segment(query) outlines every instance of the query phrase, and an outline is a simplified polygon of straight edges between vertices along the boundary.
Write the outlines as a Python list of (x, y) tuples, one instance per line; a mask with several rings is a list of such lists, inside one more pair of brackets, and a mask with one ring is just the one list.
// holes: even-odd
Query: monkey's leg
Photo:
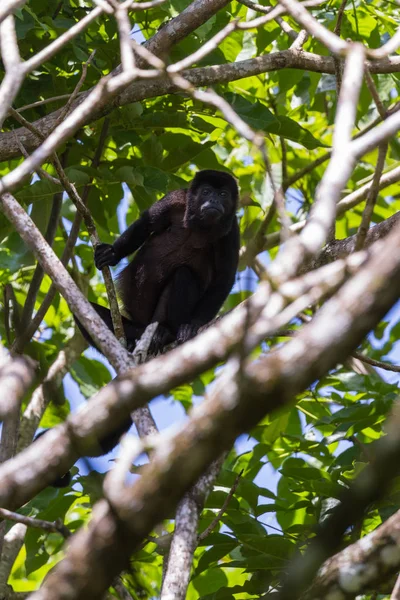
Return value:
[(200, 287), (197, 279), (189, 267), (183, 266), (176, 269), (168, 281), (161, 294), (158, 300), (156, 308), (152, 317), (152, 322), (158, 322), (158, 326), (151, 343), (148, 353), (154, 355), (161, 351), (167, 345), (175, 340), (180, 326), (184, 323), (189, 323), (191, 319), (194, 309), (198, 302), (200, 294)]
[(182, 266), (175, 271), (170, 282), (167, 309), (167, 324), (171, 331), (176, 335), (181, 325), (191, 323), (194, 311), (201, 297), (202, 293), (201, 287), (198, 278), (188, 266)]

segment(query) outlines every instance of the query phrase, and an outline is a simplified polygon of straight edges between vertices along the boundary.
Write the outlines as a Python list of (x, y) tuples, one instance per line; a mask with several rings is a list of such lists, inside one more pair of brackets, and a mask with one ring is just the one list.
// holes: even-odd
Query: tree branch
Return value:
[[(396, 229), (360, 272), (339, 291), (337, 295), (326, 303), (313, 320), (296, 336), (281, 348), (239, 371), (239, 360), (233, 358), (228, 364), (209, 397), (202, 405), (194, 409), (189, 423), (173, 436), (168, 436), (156, 448), (151, 463), (144, 467), (141, 477), (132, 486), (126, 485), (112, 511), (105, 501), (100, 501), (94, 508), (92, 520), (87, 529), (82, 529), (72, 539), (66, 558), (52, 571), (40, 591), (32, 595), (32, 600), (95, 600), (125, 565), (130, 553), (160, 520), (166, 516), (182, 495), (211, 461), (225, 449), (229, 448), (238, 434), (251, 428), (266, 414), (292, 401), (293, 397), (334, 366), (338, 360), (343, 360), (397, 299), (400, 292), (400, 233)], [(175, 350), (165, 357), (166, 362), (180, 351)], [(69, 584), (72, 576), (76, 585), (74, 591)], [(0, 471), (0, 491), (4, 470), (4, 466)], [(196, 461), (193, 461), (193, 450), (196, 449)], [(41, 451), (46, 447), (43, 439)], [(359, 303), (360, 294), (365, 300)]]

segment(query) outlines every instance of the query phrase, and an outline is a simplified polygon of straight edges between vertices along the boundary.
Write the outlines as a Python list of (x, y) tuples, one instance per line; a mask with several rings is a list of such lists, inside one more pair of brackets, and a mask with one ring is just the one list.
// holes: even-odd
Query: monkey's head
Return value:
[(204, 170), (197, 173), (191, 183), (188, 191), (187, 200), (187, 208), (185, 217), (185, 221), (188, 226), (192, 228), (208, 228), (222, 230), (229, 229), (237, 208), (238, 198), (238, 187), (235, 179), (229, 173), (211, 170)]

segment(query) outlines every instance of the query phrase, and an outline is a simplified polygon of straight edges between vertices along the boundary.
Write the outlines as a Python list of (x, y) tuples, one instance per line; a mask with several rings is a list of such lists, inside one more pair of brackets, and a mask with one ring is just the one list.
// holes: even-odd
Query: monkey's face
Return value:
[(227, 186), (215, 187), (209, 184), (201, 184), (196, 191), (197, 200), (196, 204), (199, 215), (202, 221), (210, 225), (218, 223), (221, 219), (232, 211), (232, 196), (230, 191)]

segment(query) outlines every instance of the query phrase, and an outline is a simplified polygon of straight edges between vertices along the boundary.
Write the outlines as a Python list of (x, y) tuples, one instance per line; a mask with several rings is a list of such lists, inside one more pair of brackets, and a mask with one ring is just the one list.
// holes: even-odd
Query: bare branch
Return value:
[[(56, 122), (55, 127), (59, 125), (65, 117), (70, 111), (83, 85), (87, 75), (87, 70), (93, 59), (96, 51), (93, 51), (90, 55), (87, 61), (83, 63), (81, 76), (73, 92), (69, 98), (67, 103), (63, 109), (58, 117)], [(40, 132), (37, 130), (35, 131), (38, 132), (40, 139)]]
[(204, 540), (216, 528), (218, 524), (225, 512), (231, 500), (235, 493), (240, 481), (243, 470), (237, 476), (234, 483), (226, 497), (222, 506), (215, 518), (211, 523), (198, 537), (199, 541)]
[(366, 205), (363, 212), (362, 221), (359, 228), (355, 245), (355, 250), (361, 250), (363, 247), (371, 221), (375, 205), (379, 191), (379, 185), (384, 167), (388, 146), (388, 142), (383, 142), (379, 147), (378, 159), (371, 187), (368, 193)]
[(341, 191), (352, 171), (355, 160), (350, 151), (351, 136), (355, 120), (357, 103), (362, 81), (365, 51), (361, 44), (354, 44), (346, 60), (343, 82), (336, 115), (332, 155), (331, 160), (317, 190), (315, 202), (305, 228), (298, 237), (290, 240), (280, 258), (272, 265), (270, 272), (273, 278), (279, 277), (280, 281), (295, 273), (305, 259), (318, 253), (327, 239), (328, 233), (334, 222), (336, 214), (336, 205), (339, 199)]
[(326, 46), (330, 51), (339, 56), (343, 56), (345, 52), (349, 50), (349, 43), (343, 40), (337, 35), (333, 33), (320, 24), (306, 9), (301, 3), (296, 0), (279, 0), (279, 4), (284, 7), (287, 12), (310, 34)]
[(400, 576), (398, 576), (390, 598), (390, 600), (400, 600)]
[(380, 116), (383, 119), (385, 119), (387, 115), (387, 112), (380, 98), (376, 88), (375, 84), (369, 71), (368, 66), (365, 70), (365, 78), (367, 86), (375, 103)]
[[(259, 17), (249, 21), (239, 23), (238, 28), (244, 30), (258, 28), (264, 25), (268, 22), (272, 20), (278, 20), (280, 16), (288, 12), (285, 6), (277, 5), (273, 7), (268, 7), (267, 14), (267, 15), (263, 17)], [(321, 0), (307, 0), (300, 6), (317, 6), (321, 4)], [(285, 28), (284, 27), (281, 20), (281, 27)]]
[(37, 428), (46, 408), (51, 400), (54, 400), (54, 391), (61, 385), (63, 377), (81, 354), (85, 346), (82, 336), (78, 334), (71, 339), (67, 344), (64, 349), (60, 351), (48, 371), (42, 382), (34, 391), (23, 413), (21, 418), (19, 435), (17, 447), (17, 452), (20, 452), (30, 444)]
[(400, 46), (400, 27), (391, 38), (384, 44), (380, 48), (369, 50), (368, 54), (371, 58), (378, 59), (388, 56), (396, 52)]
[(0, 23), (3, 21), (20, 7), (24, 5), (26, 2), (26, 0), (3, 0), (2, 5), (0, 8)]
[(41, 529), (50, 532), (59, 533), (66, 539), (70, 537), (71, 533), (67, 527), (63, 523), (58, 521), (52, 522), (47, 521), (26, 516), (13, 512), (3, 508), (0, 508), (0, 517), (4, 518), (4, 519), (13, 521), (17, 523), (20, 523), (29, 527)]
[(8, 361), (0, 370), (0, 387), (2, 394), (0, 404), (0, 420), (2, 421), (11, 413), (19, 409), (20, 403), (24, 395), (32, 384), (34, 380), (35, 372), (37, 365), (33, 360), (28, 357), (17, 357)]
[(210, 490), (220, 471), (225, 455), (224, 453), (220, 458), (214, 461), (206, 473), (202, 475), (193, 488), (186, 494), (177, 506), (175, 529), (169, 550), (164, 562), (164, 575), (160, 600), (185, 600), (191, 572), (193, 556), (198, 540), (197, 530), (200, 514)]
[[(12, 351), (16, 353), (21, 353), (25, 345), (32, 337), (44, 318), (56, 294), (56, 287), (52, 284), (35, 316), (19, 335), (13, 344)], [(66, 266), (70, 259), (78, 237), (81, 223), (81, 217), (79, 212), (77, 212), (62, 254), (61, 259), (62, 264)], [(105, 119), (102, 126), (99, 138), (99, 142), (92, 161), (92, 167), (94, 171), (99, 165), (108, 133), (109, 120)], [(89, 181), (85, 186), (82, 193), (82, 201), (86, 205), (90, 191), (93, 178), (93, 174)]]
[(185, 58), (167, 67), (167, 72), (172, 74), (177, 73), (200, 61), (204, 57), (215, 49), (231, 33), (237, 28), (238, 22), (236, 21), (232, 21), (197, 50)]
[(390, 363), (385, 362), (372, 359), (358, 352), (354, 352), (352, 356), (367, 364), (387, 371), (396, 372), (400, 372), (400, 366), (394, 365)]
[[(2, 548), (0, 566), (0, 585), (6, 585), (14, 563), (23, 544), (27, 529), (26, 525), (20, 524), (15, 525), (5, 534)], [(5, 523), (4, 521), (0, 526), (4, 529)]]

